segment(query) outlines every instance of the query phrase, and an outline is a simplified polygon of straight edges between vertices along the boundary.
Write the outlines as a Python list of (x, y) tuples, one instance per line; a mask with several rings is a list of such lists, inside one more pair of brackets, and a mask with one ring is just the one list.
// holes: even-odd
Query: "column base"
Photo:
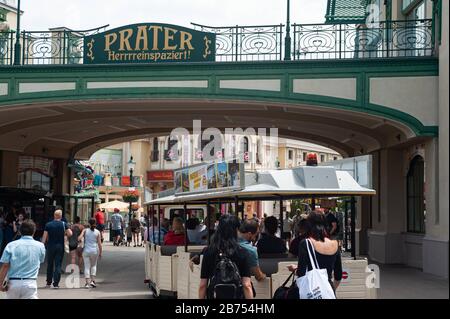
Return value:
[(438, 239), (429, 237), (425, 237), (423, 240), (423, 272), (449, 279), (449, 241), (447, 240)]

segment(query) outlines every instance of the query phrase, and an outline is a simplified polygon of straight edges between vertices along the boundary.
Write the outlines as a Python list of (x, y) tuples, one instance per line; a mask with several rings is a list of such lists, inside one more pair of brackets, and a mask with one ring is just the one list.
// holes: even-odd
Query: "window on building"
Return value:
[(166, 161), (170, 161), (177, 160), (178, 158), (178, 148), (174, 146), (178, 144), (178, 140), (174, 138), (175, 139), (171, 139), (169, 136), (167, 151), (166, 149), (165, 152), (164, 157)]
[[(428, 27), (425, 20), (427, 18), (426, 5), (427, 7), (426, 1), (422, 0), (423, 1), (409, 1), (409, 5), (405, 5), (405, 1), (404, 0), (404, 9), (403, 13), (405, 14), (407, 22), (406, 27), (406, 37), (410, 40), (405, 42), (404, 47), (405, 51), (405, 55), (410, 56), (422, 56), (426, 54), (427, 49), (427, 45), (425, 44), (427, 35), (426, 35)], [(423, 41), (418, 40), (425, 37)]]
[(0, 22), (5, 22), (7, 17), (7, 11), (5, 9), (1, 8), (0, 9)]
[(256, 146), (257, 150), (256, 151), (256, 158), (257, 164), (261, 164), (262, 162), (261, 145), (261, 140), (258, 140)]
[[(218, 142), (214, 142), (218, 144), (216, 148), (212, 147), (211, 146), (209, 156), (215, 158), (217, 158), (218, 152), (222, 151), (222, 155), (224, 152), (222, 138), (221, 139), (220, 137)], [(202, 134), (200, 134), (198, 138), (198, 143), (199, 149), (197, 150), (203, 152), (208, 144), (214, 141), (214, 137), (212, 134), (209, 139), (210, 140), (206, 139), (207, 140), (202, 139)], [(203, 161), (204, 156), (201, 156)], [(216, 154), (213, 154), (215, 150)]]
[(50, 177), (35, 171), (27, 171), (19, 173), (18, 178), (18, 188), (29, 189), (34, 189), (42, 191), (50, 191), (51, 189), (51, 179)]
[(325, 162), (325, 155), (320, 155), (320, 162)]
[(288, 150), (288, 158), (289, 160), (293, 160), (293, 150)]
[(247, 163), (249, 160), (249, 155), (250, 157), (249, 150), (249, 141), (248, 137), (243, 137), (243, 151), (244, 161)]
[(157, 137), (156, 136), (153, 140), (152, 157), (152, 162), (157, 162), (159, 159), (159, 142)]
[(415, 233), (425, 233), (425, 217), (426, 209), (425, 205), (424, 186), (425, 181), (424, 168), (424, 161), (421, 156), (417, 156), (411, 161), (407, 177), (407, 231)]

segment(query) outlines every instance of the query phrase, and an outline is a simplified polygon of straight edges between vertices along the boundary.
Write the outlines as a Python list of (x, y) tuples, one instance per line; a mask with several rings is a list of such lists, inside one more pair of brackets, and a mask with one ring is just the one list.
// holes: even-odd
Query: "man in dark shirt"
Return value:
[(325, 213), (325, 217), (327, 222), (326, 228), (327, 226), (327, 230), (330, 236), (330, 238), (334, 238), (337, 234), (338, 230), (338, 221), (334, 214), (332, 213), (330, 209), (326, 209)]
[(286, 253), (287, 249), (285, 241), (280, 238), (276, 237), (275, 235), (278, 229), (278, 220), (273, 216), (269, 216), (264, 221), (264, 226), (265, 232), (261, 234), (261, 238), (259, 240), (257, 244), (258, 255), (260, 256), (266, 254), (282, 254)]
[(53, 288), (58, 289), (61, 276), (61, 267), (64, 255), (64, 236), (70, 237), (72, 236), (72, 232), (66, 223), (62, 221), (62, 211), (57, 209), (54, 213), (54, 220), (46, 224), (41, 242), (47, 245), (47, 257), (48, 255), (47, 264), (47, 288), (50, 287), (53, 281)]

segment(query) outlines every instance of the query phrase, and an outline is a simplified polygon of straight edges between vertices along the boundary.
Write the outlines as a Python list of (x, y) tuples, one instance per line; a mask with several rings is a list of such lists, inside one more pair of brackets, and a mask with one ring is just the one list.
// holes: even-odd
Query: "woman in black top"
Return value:
[[(312, 244), (315, 251), (318, 264), (320, 269), (327, 269), (328, 277), (330, 284), (334, 291), (337, 289), (342, 278), (342, 266), (341, 257), (337, 240), (329, 240), (326, 228), (326, 223), (324, 215), (319, 212), (310, 212), (307, 218), (309, 231), (307, 237)], [(307, 248), (307, 240), (303, 239), (299, 244), (298, 263), (297, 267), (290, 266), (289, 268), (292, 272), (296, 268), (298, 277), (301, 277), (305, 275), (307, 271), (312, 270), (312, 267)], [(332, 280), (334, 276), (334, 281)]]
[(205, 299), (207, 295), (207, 290), (208, 282), (214, 274), (219, 254), (222, 253), (235, 263), (239, 271), (243, 288), (243, 292), (245, 299), (253, 299), (253, 294), (251, 284), (251, 273), (248, 261), (247, 252), (238, 244), (237, 235), (239, 225), (239, 221), (234, 215), (225, 215), (220, 218), (218, 226), (209, 246), (204, 250), (201, 269), (201, 278), (199, 290), (199, 299)]

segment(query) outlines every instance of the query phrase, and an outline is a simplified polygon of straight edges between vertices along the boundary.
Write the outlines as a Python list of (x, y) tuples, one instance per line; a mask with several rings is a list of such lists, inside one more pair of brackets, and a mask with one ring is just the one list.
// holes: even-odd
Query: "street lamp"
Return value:
[(291, 60), (291, 46), (290, 27), (290, 0), (287, 0), (287, 16), (286, 27), (285, 46), (285, 60)]
[[(133, 172), (135, 168), (136, 164), (137, 163), (133, 161), (133, 156), (131, 156), (130, 159), (127, 164), (128, 164), (128, 168), (130, 173), (130, 188), (134, 187), (133, 178)], [(129, 207), (129, 217), (128, 221), (129, 225), (131, 223), (132, 211), (132, 203), (130, 200)]]

